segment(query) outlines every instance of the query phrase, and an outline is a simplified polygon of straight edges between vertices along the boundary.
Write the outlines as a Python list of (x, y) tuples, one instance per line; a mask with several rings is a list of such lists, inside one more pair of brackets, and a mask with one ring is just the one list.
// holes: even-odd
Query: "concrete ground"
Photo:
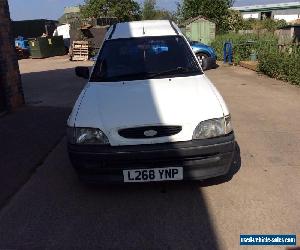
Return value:
[[(272, 79), (238, 67), (228, 67), (222, 66), (215, 70), (208, 71), (207, 74), (221, 92), (231, 111), (238, 143), (240, 147), (242, 164), (240, 171), (231, 181), (218, 185), (205, 185), (198, 183), (177, 183), (118, 186), (86, 187), (79, 182), (68, 160), (64, 137), (37, 169), (30, 179), (0, 211), (0, 249), (31, 249), (35, 248), (60, 249), (64, 248), (107, 249), (239, 249), (239, 234), (298, 234), (298, 242), (300, 234), (300, 132), (299, 124), (300, 118), (300, 88)], [(83, 85), (82, 81), (71, 76), (70, 71), (74, 64), (66, 61), (62, 58), (55, 58), (41, 61), (30, 66), (28, 61), (21, 61), (21, 72), (32, 71), (29, 67), (36, 68), (35, 72), (26, 78), (26, 83), (35, 82), (35, 85), (25, 84), (27, 91), (27, 98), (37, 105), (54, 103), (55, 107), (66, 107), (72, 104), (78, 91)], [(244, 247), (241, 249), (286, 249), (282, 247)], [(43, 82), (47, 91), (40, 87), (39, 82)], [(34, 100), (47, 100), (42, 103)]]
[(23, 86), (27, 105), (33, 106), (62, 107), (72, 108), (78, 96), (86, 81), (75, 76), (74, 68), (77, 66), (91, 66), (92, 62), (72, 62), (68, 60), (68, 57), (54, 57), (46, 59), (27, 59), (19, 61), (20, 69), (22, 76)]
[(74, 73), (74, 67), (80, 65), (89, 65), (92, 63), (86, 62), (70, 62), (66, 57), (57, 58), (26, 60), (19, 61), (26, 102), (26, 106), (13, 113), (0, 118), (0, 136), (1, 140), (0, 161), (0, 207), (4, 205), (15, 192), (29, 179), (36, 168), (44, 162), (45, 158), (55, 145), (60, 142), (65, 133), (66, 120), (71, 111), (73, 104), (86, 82), (76, 77)]

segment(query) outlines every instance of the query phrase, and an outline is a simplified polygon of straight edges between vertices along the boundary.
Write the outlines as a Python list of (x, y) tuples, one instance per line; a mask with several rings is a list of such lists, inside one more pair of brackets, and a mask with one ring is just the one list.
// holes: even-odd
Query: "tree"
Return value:
[(230, 9), (229, 10), (227, 15), (227, 19), (226, 22), (228, 26), (227, 29), (233, 31), (237, 32), (239, 30), (243, 29), (244, 20), (243, 19), (239, 11), (234, 10)]
[(227, 18), (229, 14), (229, 9), (233, 4), (234, 0), (213, 0), (215, 1), (207, 0), (183, 0), (182, 8), (182, 12), (184, 19), (187, 19), (199, 16), (200, 15), (210, 19), (215, 22), (219, 31), (225, 31), (229, 29), (228, 25)]
[(267, 19), (261, 20), (253, 19), (243, 20), (243, 29), (248, 30), (254, 30), (258, 32), (262, 30), (265, 30), (269, 32), (274, 32), (274, 31), (287, 25), (287, 22), (284, 20), (279, 20)]
[(85, 2), (83, 6), (81, 6), (81, 15), (85, 18), (90, 18), (107, 17), (110, 13), (109, 14), (110, 8), (110, 4), (108, 0), (85, 0)]
[(142, 11), (142, 16), (143, 20), (151, 20), (156, 19), (156, 13), (157, 15), (156, 10), (156, 0), (145, 0), (144, 3)]
[(126, 21), (133, 21), (140, 20), (141, 18), (141, 13), (139, 4), (133, 0), (120, 0), (122, 1), (115, 0), (113, 1), (111, 0), (109, 1), (114, 3), (112, 10), (113, 13), (115, 17), (117, 17), (119, 21), (123, 22)]
[(176, 2), (176, 10), (173, 14), (174, 20), (177, 24), (182, 24), (180, 23), (184, 22), (184, 18), (182, 4), (180, 2)]
[(156, 19), (159, 20), (174, 20), (174, 16), (173, 13), (167, 10), (161, 9), (163, 10), (157, 10), (156, 13)]
[(131, 21), (140, 19), (140, 7), (138, 3), (133, 0), (121, 0), (123, 1), (115, 0), (85, 0), (84, 6), (81, 6), (81, 13), (84, 18), (88, 18), (111, 17), (116, 17), (120, 22), (127, 21)]
[(162, 9), (162, 10), (157, 9), (156, 6), (156, 0), (145, 0), (144, 3), (142, 11), (142, 16), (143, 20), (172, 20), (174, 19), (174, 15), (170, 11)]

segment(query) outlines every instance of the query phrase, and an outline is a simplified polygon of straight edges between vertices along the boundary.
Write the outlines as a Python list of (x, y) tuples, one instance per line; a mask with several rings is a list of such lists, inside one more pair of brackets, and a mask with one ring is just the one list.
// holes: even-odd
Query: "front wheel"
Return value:
[(207, 70), (207, 65), (206, 65), (203, 63), (204, 59), (209, 58), (209, 56), (207, 54), (203, 53), (199, 52), (201, 53), (196, 53), (196, 56), (200, 64), (203, 69), (203, 70)]

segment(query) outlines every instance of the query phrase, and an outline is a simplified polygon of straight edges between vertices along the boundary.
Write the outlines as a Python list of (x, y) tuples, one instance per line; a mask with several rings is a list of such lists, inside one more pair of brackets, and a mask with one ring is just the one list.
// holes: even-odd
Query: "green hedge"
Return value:
[(242, 35), (234, 33), (228, 33), (230, 34), (220, 35), (216, 37), (212, 44), (216, 51), (220, 60), (223, 60), (223, 46), (226, 41), (231, 41), (233, 44), (233, 59), (235, 63), (239, 63), (242, 60), (249, 60), (250, 54), (255, 51), (257, 55), (259, 63), (259, 70), (263, 73), (271, 77), (291, 82), (293, 84), (300, 85), (300, 48), (295, 46), (284, 50), (285, 51), (280, 51), (277, 44), (278, 44), (277, 39), (274, 35), (268, 34), (261, 35), (251, 34)]
[(246, 51), (244, 48), (241, 51), (242, 46), (239, 45), (244, 44), (248, 41), (256, 38), (252, 35), (247, 35), (243, 36), (236, 34), (225, 34), (223, 35), (218, 35), (211, 45), (216, 51), (218, 58), (218, 59), (222, 60), (224, 59), (223, 52), (224, 43), (228, 41), (232, 42), (234, 47), (234, 53), (233, 58), (234, 62), (238, 63), (241, 60), (245, 60), (243, 59), (249, 58), (250, 53), (251, 53), (247, 45), (242, 47), (246, 47)]
[(287, 81), (293, 84), (300, 85), (300, 49), (295, 47), (291, 47), (289, 51), (285, 51), (281, 52), (278, 48), (274, 48), (268, 51), (261, 51), (259, 58), (259, 70), (263, 73), (271, 77)]
[(277, 45), (277, 39), (272, 35), (267, 34), (259, 36), (255, 34), (244, 34), (244, 35), (233, 33), (228, 34), (222, 35), (217, 36), (215, 40), (213, 41), (212, 45), (215, 49), (218, 55), (219, 59), (223, 60), (223, 47), (225, 42), (228, 41), (232, 42), (233, 46), (233, 59), (235, 63), (239, 63), (242, 60), (249, 60), (250, 54), (253, 52), (259, 53), (260, 50), (265, 50), (263, 49), (268, 47)]

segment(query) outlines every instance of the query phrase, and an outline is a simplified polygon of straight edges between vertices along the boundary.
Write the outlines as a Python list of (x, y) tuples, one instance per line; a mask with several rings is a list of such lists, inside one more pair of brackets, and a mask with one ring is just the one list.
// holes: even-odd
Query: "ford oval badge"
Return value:
[(148, 130), (144, 132), (144, 135), (147, 137), (153, 137), (157, 135), (159, 133), (157, 131), (153, 130)]

